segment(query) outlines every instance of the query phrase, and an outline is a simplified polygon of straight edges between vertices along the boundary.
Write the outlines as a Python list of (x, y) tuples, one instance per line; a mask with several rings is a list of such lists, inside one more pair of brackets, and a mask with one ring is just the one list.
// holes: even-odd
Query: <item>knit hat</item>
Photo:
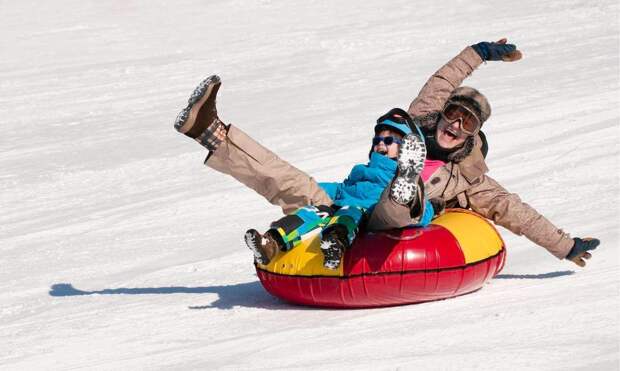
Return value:
[(485, 96), (477, 90), (473, 88), (465, 86), (462, 86), (457, 88), (453, 91), (447, 101), (457, 103), (467, 108), (477, 115), (480, 121), (481, 125), (491, 116), (491, 108)]

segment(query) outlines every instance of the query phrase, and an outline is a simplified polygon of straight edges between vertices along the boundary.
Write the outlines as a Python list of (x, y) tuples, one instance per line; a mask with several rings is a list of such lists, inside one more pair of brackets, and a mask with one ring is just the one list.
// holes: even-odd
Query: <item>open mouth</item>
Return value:
[(460, 133), (456, 132), (456, 131), (449, 127), (446, 128), (445, 127), (443, 131), (445, 135), (446, 135), (451, 139), (457, 139), (460, 135)]

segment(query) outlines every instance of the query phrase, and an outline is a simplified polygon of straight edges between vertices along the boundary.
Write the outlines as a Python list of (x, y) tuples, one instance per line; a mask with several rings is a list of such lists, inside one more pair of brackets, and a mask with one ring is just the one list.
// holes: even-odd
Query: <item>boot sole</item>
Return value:
[(340, 250), (337, 246), (337, 241), (332, 237), (327, 237), (326, 239), (321, 241), (320, 247), (322, 252), (324, 256), (324, 261), (323, 266), (328, 269), (333, 270), (337, 269), (340, 264), (342, 259), (343, 251), (338, 251)]
[(269, 262), (267, 257), (263, 253), (256, 245), (254, 241), (258, 241), (259, 245), (262, 238), (259, 232), (254, 229), (251, 229), (245, 232), (244, 239), (245, 243), (252, 252), (254, 256), (256, 262), (263, 265), (267, 265)]
[(412, 168), (416, 174), (420, 174), (424, 167), (424, 162), (427, 153), (425, 145), (423, 141), (419, 137), (414, 134), (406, 135), (399, 150), (398, 161), (398, 167), (400, 172), (403, 173), (410, 172)]
[(390, 192), (391, 198), (396, 202), (403, 205), (409, 204), (414, 201), (418, 192), (418, 177), (424, 167), (424, 162), (427, 153), (424, 141), (414, 134), (409, 134), (404, 138), (399, 150), (398, 161), (398, 175), (392, 184)]
[(188, 105), (178, 114), (174, 124), (175, 129), (179, 132), (187, 135), (188, 132), (192, 130), (197, 121), (198, 113), (200, 109), (211, 96), (216, 94), (221, 84), (221, 79), (216, 75), (212, 75), (204, 80), (196, 87), (188, 100)]

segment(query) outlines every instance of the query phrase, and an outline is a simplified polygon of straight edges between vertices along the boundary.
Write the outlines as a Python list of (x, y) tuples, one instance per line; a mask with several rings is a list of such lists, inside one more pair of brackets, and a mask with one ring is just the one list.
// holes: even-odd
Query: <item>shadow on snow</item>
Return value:
[(493, 278), (496, 279), (545, 279), (558, 277), (563, 276), (567, 276), (575, 274), (575, 272), (571, 270), (567, 271), (561, 271), (551, 272), (539, 274), (499, 274)]
[[(256, 281), (231, 285), (200, 287), (191, 287), (173, 286), (169, 287), (121, 288), (106, 289), (95, 291), (86, 291), (77, 289), (68, 283), (53, 284), (49, 292), (49, 296), (60, 297), (97, 295), (120, 295), (185, 294), (204, 294), (213, 293), (219, 296), (217, 300), (207, 305), (188, 306), (188, 309), (196, 310), (213, 308), (224, 309), (231, 309), (236, 306), (270, 309), (293, 309), (300, 310), (309, 308), (283, 302), (267, 294), (260, 283)], [(545, 279), (573, 275), (575, 271), (558, 271), (538, 274), (499, 274), (493, 279)]]
[(126, 288), (118, 288), (106, 289), (95, 291), (85, 291), (77, 289), (71, 284), (67, 283), (61, 283), (52, 285), (48, 295), (58, 297), (76, 296), (99, 295), (148, 295), (157, 294), (161, 295), (170, 294), (200, 294), (213, 293), (219, 296), (217, 300), (207, 305), (193, 306), (189, 306), (188, 309), (207, 309), (211, 308), (230, 309), (236, 306), (272, 309), (301, 309), (301, 307), (294, 306), (281, 301), (267, 294), (260, 283), (257, 281), (252, 282), (229, 285), (201, 287), (182, 287), (178, 286), (164, 287)]

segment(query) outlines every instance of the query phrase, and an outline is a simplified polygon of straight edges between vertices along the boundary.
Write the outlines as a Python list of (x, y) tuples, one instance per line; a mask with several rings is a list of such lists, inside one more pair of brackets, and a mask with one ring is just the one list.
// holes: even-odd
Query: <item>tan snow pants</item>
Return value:
[(266, 148), (235, 126), (230, 125), (227, 136), (217, 149), (209, 155), (205, 161), (206, 165), (220, 172), (231, 176), (267, 199), (271, 204), (280, 206), (285, 214), (289, 214), (301, 207), (311, 205), (317, 206), (322, 205), (332, 206), (333, 201), (312, 177), (288, 163)]
[[(331, 206), (334, 202), (312, 177), (288, 163), (250, 137), (237, 127), (230, 125), (226, 139), (221, 143), (217, 150), (211, 153), (205, 161), (206, 165), (220, 172), (231, 176), (267, 199), (271, 204), (280, 206), (285, 214), (289, 214), (301, 207), (309, 205), (319, 206), (324, 205)], [(412, 223), (409, 208), (396, 203), (389, 198), (389, 187), (386, 187), (369, 220), (368, 229), (373, 230), (383, 230), (404, 227)]]

